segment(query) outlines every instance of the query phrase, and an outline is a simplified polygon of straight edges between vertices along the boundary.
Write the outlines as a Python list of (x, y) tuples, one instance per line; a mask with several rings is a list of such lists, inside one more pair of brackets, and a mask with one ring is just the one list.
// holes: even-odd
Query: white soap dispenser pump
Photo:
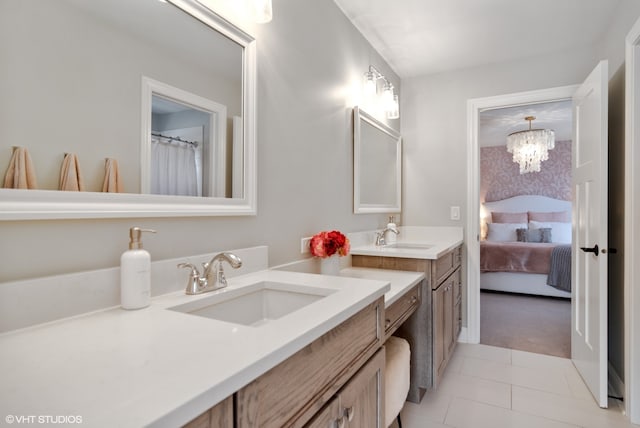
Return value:
[(397, 236), (399, 232), (397, 228), (397, 226), (394, 221), (394, 216), (390, 216), (389, 218), (389, 222), (386, 227), (385, 240), (386, 244), (395, 243), (397, 240)]
[(130, 230), (130, 236), (129, 249), (122, 254), (121, 259), (121, 305), (123, 309), (131, 310), (143, 308), (149, 306), (150, 302), (150, 256), (148, 252), (142, 248), (141, 236), (143, 232), (157, 233), (155, 230), (132, 227)]

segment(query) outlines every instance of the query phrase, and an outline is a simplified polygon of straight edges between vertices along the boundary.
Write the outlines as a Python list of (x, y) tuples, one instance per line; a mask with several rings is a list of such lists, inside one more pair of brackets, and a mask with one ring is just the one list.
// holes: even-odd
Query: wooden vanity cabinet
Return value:
[(358, 428), (362, 427), (373, 428), (384, 428), (384, 405), (380, 405), (384, 400), (384, 381), (385, 351), (381, 348), (360, 370), (312, 420), (304, 427), (309, 428), (345, 428), (349, 427)]
[[(362, 424), (346, 424), (345, 426), (382, 427), (384, 401), (381, 397), (384, 368), (384, 352), (380, 352), (384, 338), (384, 298), (380, 298), (245, 386), (234, 394), (231, 424), (212, 425), (221, 428), (261, 428), (304, 427), (312, 420), (319, 422), (333, 416), (332, 408), (341, 414), (347, 411), (353, 421), (367, 421)], [(185, 426), (190, 428), (211, 426), (206, 424), (216, 408), (220, 403)], [(334, 426), (331, 421), (337, 423), (339, 417), (327, 419), (328, 427)], [(377, 421), (374, 425), (368, 421)]]
[(454, 350), (460, 330), (461, 322), (460, 290), (461, 280), (460, 269), (457, 269), (444, 280), (433, 290), (432, 297), (433, 319), (433, 357), (434, 379), (433, 386), (437, 387), (438, 382)]
[(234, 424), (233, 417), (233, 396), (231, 396), (226, 399), (205, 412), (184, 426), (186, 428), (233, 428)]
[(385, 340), (397, 330), (421, 304), (421, 294), (422, 284), (420, 282), (414, 286), (391, 305), (385, 309)]
[(408, 400), (418, 404), (427, 389), (437, 387), (439, 379), (455, 348), (461, 327), (461, 256), (462, 246), (458, 246), (442, 255), (437, 260), (404, 258), (380, 256), (352, 255), (352, 266), (360, 267), (424, 272), (426, 280), (421, 288), (421, 296), (422, 302), (412, 315), (400, 326), (395, 334), (408, 340), (411, 347), (411, 383)]

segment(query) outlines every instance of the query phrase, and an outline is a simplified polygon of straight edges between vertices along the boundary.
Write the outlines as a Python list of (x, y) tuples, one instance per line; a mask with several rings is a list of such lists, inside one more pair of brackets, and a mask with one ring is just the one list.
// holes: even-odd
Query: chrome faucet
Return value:
[(382, 246), (386, 245), (385, 233), (389, 231), (394, 233), (398, 236), (399, 232), (397, 229), (393, 228), (386, 227), (386, 228), (379, 232), (376, 232), (376, 236), (375, 243), (376, 246)]
[[(200, 294), (220, 289), (227, 286), (227, 282), (222, 263), (223, 261), (227, 261), (235, 270), (243, 265), (241, 259), (233, 253), (223, 252), (216, 255), (207, 263), (203, 263), (203, 272), (201, 276), (197, 267), (190, 263), (181, 263), (177, 265), (180, 268), (187, 268), (191, 269), (189, 280), (186, 288), (185, 293), (189, 295), (193, 295)], [(217, 267), (213, 267), (217, 261)]]

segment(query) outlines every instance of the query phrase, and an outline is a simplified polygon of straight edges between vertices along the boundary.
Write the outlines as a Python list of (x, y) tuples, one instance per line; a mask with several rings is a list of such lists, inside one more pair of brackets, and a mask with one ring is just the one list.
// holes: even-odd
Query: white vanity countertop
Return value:
[[(157, 426), (175, 427), (184, 424), (227, 397), (339, 324), (390, 290), (389, 280), (377, 281), (363, 280), (368, 274), (357, 278), (328, 276), (269, 270), (229, 279), (229, 288), (196, 296), (187, 296), (181, 291), (153, 298), (150, 308), (133, 311), (113, 308), (11, 332), (0, 335), (0, 371), (2, 378), (0, 385), (0, 412), (3, 416), (80, 416), (84, 426), (126, 427)], [(272, 281), (333, 289), (337, 291), (295, 312), (257, 327), (229, 323), (165, 309), (261, 281)], [(388, 272), (384, 277), (395, 278), (396, 273)]]
[(341, 270), (339, 275), (347, 277), (376, 280), (390, 281), (390, 289), (385, 294), (385, 307), (387, 308), (396, 301), (410, 289), (426, 277), (424, 273), (370, 268), (354, 267), (350, 267)]
[[(393, 245), (377, 246), (372, 243), (358, 246), (353, 246), (351, 250), (351, 255), (362, 255), (392, 257), (423, 259), (430, 259), (435, 260), (452, 249), (462, 244), (463, 240), (462, 228), (454, 227), (415, 227), (408, 226), (399, 228), (400, 233), (395, 244), (401, 247), (404, 243), (407, 247), (399, 248)], [(428, 248), (418, 248), (421, 246), (428, 246)], [(415, 248), (408, 248), (413, 245)]]

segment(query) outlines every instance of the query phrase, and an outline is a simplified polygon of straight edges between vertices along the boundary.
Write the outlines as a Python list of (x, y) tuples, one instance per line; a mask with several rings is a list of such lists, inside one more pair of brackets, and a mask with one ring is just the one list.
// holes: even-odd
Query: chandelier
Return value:
[(536, 118), (533, 116), (528, 116), (524, 118), (529, 122), (529, 130), (514, 132), (508, 135), (507, 140), (507, 151), (513, 154), (513, 161), (519, 164), (519, 172), (522, 174), (533, 172), (540, 172), (541, 162), (548, 159), (548, 150), (555, 148), (555, 136), (554, 131), (547, 129), (532, 129), (532, 122)]

